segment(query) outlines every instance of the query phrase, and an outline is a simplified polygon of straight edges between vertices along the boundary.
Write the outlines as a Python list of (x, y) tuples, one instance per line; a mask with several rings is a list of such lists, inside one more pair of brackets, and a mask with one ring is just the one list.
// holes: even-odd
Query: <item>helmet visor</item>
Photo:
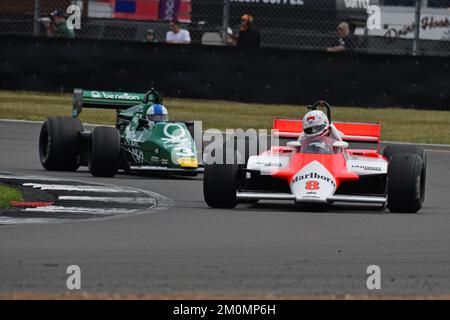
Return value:
[(156, 122), (161, 122), (168, 121), (168, 115), (166, 114), (156, 114), (152, 115), (148, 115), (148, 120)]
[(316, 134), (321, 132), (325, 129), (327, 125), (325, 124), (321, 125), (320, 125), (304, 129), (304, 133), (308, 135), (311, 135)]

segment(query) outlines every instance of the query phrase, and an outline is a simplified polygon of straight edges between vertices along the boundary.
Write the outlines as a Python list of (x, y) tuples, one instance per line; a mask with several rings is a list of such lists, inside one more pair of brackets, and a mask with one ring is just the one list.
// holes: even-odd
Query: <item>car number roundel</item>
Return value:
[(306, 181), (305, 185), (305, 189), (308, 190), (318, 190), (320, 189), (319, 185), (319, 181), (313, 180), (308, 180), (310, 181)]

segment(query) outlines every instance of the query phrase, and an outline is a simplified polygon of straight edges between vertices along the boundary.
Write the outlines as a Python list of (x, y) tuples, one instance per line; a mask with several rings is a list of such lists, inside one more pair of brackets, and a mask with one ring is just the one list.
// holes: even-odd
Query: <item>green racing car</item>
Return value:
[[(167, 116), (159, 119), (150, 118), (148, 114), (165, 109), (162, 105), (162, 97), (156, 90), (152, 89), (146, 93), (137, 93), (94, 91), (75, 89), (73, 97), (73, 106), (72, 117), (51, 116), (42, 125), (39, 138), (39, 151), (40, 161), (45, 170), (64, 171), (75, 171), (81, 166), (87, 166), (93, 176), (104, 177), (112, 177), (120, 170), (127, 172), (159, 172), (180, 175), (196, 175), (203, 172), (203, 168), (199, 163), (198, 152), (194, 138), (194, 121), (168, 121)], [(115, 127), (101, 126), (96, 126), (90, 131), (85, 131), (81, 122), (78, 117), (84, 108), (115, 109), (117, 114)], [(201, 132), (198, 133), (199, 139), (198, 144), (201, 144)]]

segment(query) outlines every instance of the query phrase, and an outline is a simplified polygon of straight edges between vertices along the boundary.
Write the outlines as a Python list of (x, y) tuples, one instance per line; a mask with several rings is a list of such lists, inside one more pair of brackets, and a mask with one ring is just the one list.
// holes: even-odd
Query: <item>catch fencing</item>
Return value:
[(325, 50), (338, 44), (339, 36), (336, 27), (342, 22), (348, 23), (353, 41), (352, 51), (366, 53), (408, 55), (450, 56), (450, 0), (5, 0), (0, 2), (0, 34), (19, 35), (49, 36), (46, 23), (52, 23), (50, 14), (57, 9), (63, 12), (68, 20), (73, 11), (66, 12), (69, 6), (74, 5), (79, 6), (81, 28), (75, 31), (75, 38), (120, 40), (139, 42), (149, 41), (148, 34), (153, 32), (155, 41), (164, 42), (169, 27), (168, 20), (175, 18), (190, 32), (192, 43), (210, 45), (230, 45), (230, 34), (238, 35), (240, 26), (240, 17), (244, 14), (251, 14), (254, 19), (253, 26), (261, 34), (261, 46), (269, 48), (312, 50)]

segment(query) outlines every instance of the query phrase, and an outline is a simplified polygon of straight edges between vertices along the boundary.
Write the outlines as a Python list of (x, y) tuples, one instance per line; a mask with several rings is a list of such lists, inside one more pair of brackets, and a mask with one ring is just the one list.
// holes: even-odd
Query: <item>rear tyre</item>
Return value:
[[(423, 168), (424, 172), (423, 177), (423, 182), (424, 186), (426, 185), (426, 181), (427, 159), (427, 155), (425, 151), (421, 146), (411, 145), (404, 145), (392, 144), (386, 146), (383, 151), (383, 156), (387, 158), (389, 160), (391, 159), (393, 155), (403, 153), (411, 154), (415, 154), (417, 155), (422, 159), (423, 163)], [(425, 198), (425, 189), (423, 195), (423, 201)]]
[(117, 129), (109, 127), (97, 127), (91, 132), (90, 141), (89, 164), (89, 169), (92, 175), (96, 177), (112, 177), (116, 174), (120, 164), (120, 137)]
[(46, 170), (59, 171), (76, 171), (80, 165), (80, 134), (83, 130), (83, 127), (79, 119), (75, 118), (51, 116), (45, 121), (41, 128), (39, 139), (39, 155), (41, 164)]
[[(206, 163), (204, 168), (203, 187), (204, 200), (211, 208), (234, 208), (237, 204), (237, 197), (236, 195), (238, 187), (238, 177), (239, 165), (236, 160), (234, 164), (219, 164), (215, 163), (211, 164)], [(224, 159), (226, 159), (226, 153), (234, 151), (229, 149), (224, 151)]]
[(425, 188), (425, 173), (423, 160), (416, 154), (399, 153), (392, 156), (388, 164), (387, 185), (387, 206), (391, 212), (402, 213), (416, 213), (421, 209), (424, 198)]

